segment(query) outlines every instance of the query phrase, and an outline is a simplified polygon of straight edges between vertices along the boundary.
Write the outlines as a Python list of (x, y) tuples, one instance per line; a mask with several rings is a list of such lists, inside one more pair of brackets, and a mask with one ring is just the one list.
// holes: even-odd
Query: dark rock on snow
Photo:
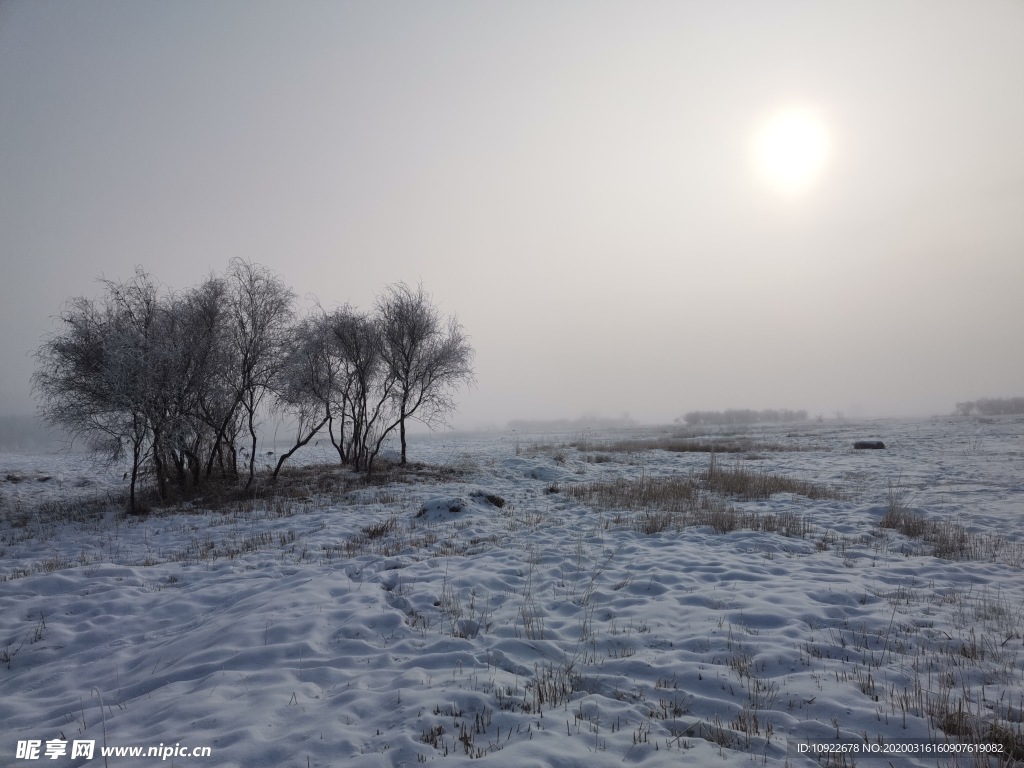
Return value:
[(886, 445), (881, 441), (857, 441), (853, 444), (855, 449), (884, 449)]

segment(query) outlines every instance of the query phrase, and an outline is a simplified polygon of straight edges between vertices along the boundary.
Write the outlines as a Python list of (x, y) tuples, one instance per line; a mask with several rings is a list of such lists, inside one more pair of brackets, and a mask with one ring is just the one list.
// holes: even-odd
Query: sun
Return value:
[(820, 177), (828, 159), (830, 149), (826, 125), (814, 110), (804, 106), (790, 106), (772, 113), (755, 130), (751, 146), (755, 168), (762, 181), (774, 191), (784, 196), (793, 197), (802, 195), (812, 188)]

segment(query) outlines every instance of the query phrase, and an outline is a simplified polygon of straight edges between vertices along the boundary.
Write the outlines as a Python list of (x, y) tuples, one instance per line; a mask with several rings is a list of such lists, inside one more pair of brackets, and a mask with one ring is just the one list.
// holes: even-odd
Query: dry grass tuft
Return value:
[(380, 539), (396, 530), (398, 523), (398, 519), (396, 515), (392, 515), (385, 520), (365, 526), (360, 529), (368, 540)]
[(737, 462), (732, 469), (722, 468), (718, 463), (716, 454), (711, 454), (708, 469), (700, 476), (701, 488), (725, 495), (729, 495), (751, 500), (761, 500), (770, 498), (774, 493), (791, 493), (804, 496), (814, 500), (827, 499), (844, 500), (847, 496), (842, 490), (833, 485), (798, 480), (784, 475), (758, 470), (752, 470)]
[[(724, 438), (697, 438), (672, 436), (668, 437), (623, 439), (608, 441), (600, 441), (584, 438), (569, 442), (569, 447), (574, 447), (581, 453), (591, 454), (610, 453), (635, 453), (653, 450), (661, 450), (680, 453), (698, 452), (703, 453), (741, 453), (764, 452), (784, 452), (814, 450), (828, 450), (827, 446), (811, 448), (791, 443), (786, 443), (759, 441), (746, 437)], [(589, 461), (597, 461), (593, 457)]]
[[(949, 735), (954, 736), (963, 744), (979, 744), (998, 745), (1002, 751), (990, 756), (998, 761), (994, 765), (1003, 766), (1020, 765), (1024, 760), (1024, 727), (1019, 723), (995, 723), (983, 718), (968, 714), (963, 711), (961, 702), (960, 708), (956, 711), (945, 712), (938, 715), (935, 719), (939, 728)], [(978, 765), (988, 765), (987, 761)]]
[(898, 477), (888, 483), (886, 511), (879, 523), (879, 527), (898, 531), (909, 538), (918, 539), (930, 546), (935, 557), (951, 560), (983, 560), (1004, 562), (1015, 567), (1024, 567), (1024, 542), (1012, 541), (999, 534), (974, 533), (956, 521), (930, 519), (911, 507), (911, 496)]
[(812, 529), (805, 517), (792, 512), (762, 514), (758, 511), (745, 511), (728, 504), (722, 497), (701, 487), (700, 478), (688, 477), (651, 477), (644, 474), (634, 479), (620, 478), (607, 482), (598, 482), (568, 486), (565, 493), (581, 502), (601, 508), (641, 512), (634, 516), (618, 513), (613, 520), (616, 524), (625, 524), (642, 533), (651, 535), (693, 526), (708, 526), (720, 534), (742, 529), (780, 533), (786, 536), (806, 537)]
[(566, 488), (566, 494), (580, 501), (606, 508), (633, 510), (657, 509), (670, 512), (681, 512), (694, 509), (699, 497), (699, 488), (691, 478), (657, 477), (642, 474), (638, 479), (618, 478), (611, 481), (573, 485)]

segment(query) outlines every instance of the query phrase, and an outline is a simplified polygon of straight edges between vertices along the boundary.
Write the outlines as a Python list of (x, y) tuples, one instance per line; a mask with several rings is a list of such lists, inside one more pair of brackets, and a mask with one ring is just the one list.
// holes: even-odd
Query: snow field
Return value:
[[(725, 534), (678, 514), (655, 533), (644, 533), (644, 510), (582, 503), (572, 488), (640, 477), (691, 477), (708, 468), (707, 453), (580, 451), (578, 434), (481, 438), (434, 437), (412, 445), (412, 456), (458, 468), (456, 479), (361, 488), (334, 498), (319, 480), (300, 498), (211, 512), (184, 510), (131, 519), (100, 505), (79, 510), (70, 502), (46, 519), (29, 513), (26, 482), (2, 484), (0, 537), (0, 717), (8, 726), (0, 743), (0, 763), (11, 764), (18, 739), (104, 739), (98, 692), (103, 696), (107, 744), (212, 746), (213, 758), (186, 764), (238, 766), (399, 766), (483, 758), (496, 765), (819, 765), (787, 750), (796, 739), (927, 740), (988, 733), (1019, 746), (1024, 705), (1024, 590), (1020, 554), (1024, 483), (1021, 419), (809, 424), (746, 429), (752, 441), (800, 448), (717, 455), (723, 467), (743, 466), (842, 488), (846, 498), (814, 500), (792, 493), (723, 503), (748, 519), (787, 515), (803, 523), (798, 533), (740, 527)], [(961, 550), (980, 559), (936, 559), (925, 542), (879, 525), (895, 503), (929, 520), (948, 521), (1000, 546)], [(64, 498), (79, 478), (108, 489), (120, 483), (120, 471), (101, 476), (67, 458), (61, 466)], [(53, 457), (6, 457), (1, 474), (49, 474)], [(905, 766), (986, 764), (912, 756), (898, 759)], [(859, 437), (885, 439), (887, 451), (853, 452), (849, 446)], [(857, 758), (856, 763), (886, 765), (885, 759)], [(586, 435), (590, 443), (623, 435)]]

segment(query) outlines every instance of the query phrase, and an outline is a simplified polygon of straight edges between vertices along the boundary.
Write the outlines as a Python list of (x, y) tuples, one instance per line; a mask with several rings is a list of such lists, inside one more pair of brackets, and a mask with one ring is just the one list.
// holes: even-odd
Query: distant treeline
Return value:
[(795, 422), (807, 420), (808, 416), (806, 410), (770, 409), (761, 410), (743, 409), (730, 409), (723, 411), (692, 411), (677, 419), (676, 423), (684, 423), (691, 426), (704, 425), (732, 425), (766, 423)]
[(527, 432), (566, 431), (592, 429), (607, 429), (624, 428), (636, 426), (637, 422), (625, 415), (618, 417), (602, 417), (595, 415), (585, 415), (575, 419), (530, 420), (524, 419), (512, 420), (507, 423), (507, 429), (512, 431)]
[(64, 444), (66, 437), (59, 429), (49, 428), (36, 416), (4, 415), (0, 417), (0, 450), (23, 451), (55, 450)]
[(956, 403), (956, 412), (960, 415), (966, 416), (979, 415), (987, 416), (1017, 414), (1024, 414), (1024, 397), (1016, 397), (1012, 398), (983, 398), (976, 401), (968, 401)]

